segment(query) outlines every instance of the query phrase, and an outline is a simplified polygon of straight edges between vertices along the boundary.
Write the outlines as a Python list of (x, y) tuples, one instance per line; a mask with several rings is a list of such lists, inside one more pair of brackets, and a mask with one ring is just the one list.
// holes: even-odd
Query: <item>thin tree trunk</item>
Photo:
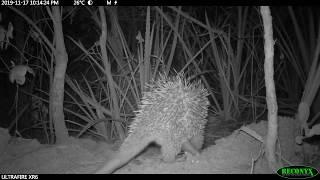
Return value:
[(111, 100), (110, 101), (110, 108), (112, 112), (112, 118), (117, 121), (114, 121), (114, 122), (117, 132), (121, 140), (125, 140), (125, 133), (124, 129), (121, 124), (122, 123), (117, 120), (120, 120), (120, 112), (118, 100), (116, 92), (114, 86), (114, 81), (112, 77), (111, 70), (111, 66), (108, 59), (106, 48), (107, 28), (105, 14), (104, 9), (105, 8), (100, 6), (99, 9), (101, 20), (101, 31), (102, 31), (100, 39), (100, 45), (102, 57), (102, 62), (103, 60), (105, 70), (105, 74), (107, 77), (108, 86), (110, 91)]
[(55, 66), (53, 80), (50, 91), (50, 102), (49, 106), (51, 115), (55, 130), (56, 142), (57, 144), (66, 143), (69, 137), (65, 122), (63, 109), (64, 95), (64, 91), (65, 75), (67, 66), (68, 58), (67, 53), (65, 47), (62, 27), (60, 7), (54, 6), (51, 11), (47, 6), (47, 10), (52, 19), (54, 28), (55, 46), (55, 50), (54, 54), (55, 60)]
[(274, 64), (273, 60), (274, 54), (274, 44), (272, 26), (272, 19), (269, 6), (261, 6), (261, 13), (263, 21), (264, 28), (264, 32), (265, 46), (264, 44), (265, 58), (264, 68), (265, 74), (266, 98), (268, 110), (268, 129), (265, 146), (266, 150), (266, 154), (269, 166), (274, 172), (279, 168), (280, 164), (278, 164), (275, 154), (276, 150), (276, 145), (278, 134), (278, 122), (277, 118), (278, 110), (276, 95), (274, 81)]

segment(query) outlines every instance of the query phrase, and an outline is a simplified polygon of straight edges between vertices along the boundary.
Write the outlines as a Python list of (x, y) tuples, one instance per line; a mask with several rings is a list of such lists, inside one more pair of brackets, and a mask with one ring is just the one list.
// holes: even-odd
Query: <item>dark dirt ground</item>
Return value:
[[(257, 139), (266, 136), (267, 124), (266, 120), (256, 124), (251, 124), (244, 127), (240, 127), (233, 121), (228, 122), (215, 119), (209, 117), (208, 126), (206, 130), (205, 141), (205, 146), (201, 154), (196, 157), (187, 154), (185, 159), (171, 163), (166, 163), (161, 160), (160, 151), (158, 147), (151, 146), (122, 168), (118, 169), (115, 173), (127, 174), (140, 173), (146, 174), (151, 173), (164, 174), (162, 173), (187, 174), (256, 174), (261, 174), (272, 173), (268, 167), (266, 159), (261, 154), (264, 145)], [(12, 138), (5, 129), (0, 129), (0, 173), (42, 174), (46, 173), (53, 174), (88, 174), (93, 173), (106, 162), (114, 153), (118, 146), (108, 144), (90, 139), (81, 139), (71, 138), (70, 144), (64, 145), (43, 145), (34, 139)], [(294, 137), (294, 119), (290, 118), (279, 117), (279, 129), (280, 149), (279, 153), (281, 158), (292, 165), (310, 165), (320, 170), (319, 155), (315, 153), (309, 158), (308, 163), (304, 163), (301, 152), (295, 143)], [(257, 133), (256, 138), (243, 130), (247, 129)], [(313, 148), (319, 148), (316, 144)], [(319, 152), (318, 149), (313, 152)]]

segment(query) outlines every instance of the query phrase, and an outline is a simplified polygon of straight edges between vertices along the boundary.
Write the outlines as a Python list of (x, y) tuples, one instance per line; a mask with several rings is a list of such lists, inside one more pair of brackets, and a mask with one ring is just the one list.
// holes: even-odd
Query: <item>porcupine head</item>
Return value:
[(204, 127), (207, 121), (206, 119), (209, 102), (207, 97), (208, 93), (199, 80), (192, 83), (185, 79), (183, 74), (182, 73), (170, 78), (160, 74), (159, 79), (150, 82), (147, 86), (148, 91), (143, 94), (143, 97), (135, 118), (129, 128), (129, 134), (114, 157), (96, 173), (111, 173), (124, 165), (137, 155), (152, 142), (161, 146), (161, 150), (164, 161), (170, 162), (175, 160), (176, 155), (183, 150), (189, 151), (194, 155), (201, 149), (203, 142)]

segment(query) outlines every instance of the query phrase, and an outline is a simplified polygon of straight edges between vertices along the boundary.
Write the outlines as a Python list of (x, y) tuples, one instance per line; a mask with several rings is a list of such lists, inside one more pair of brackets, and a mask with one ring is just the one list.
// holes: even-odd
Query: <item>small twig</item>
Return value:
[(263, 156), (264, 152), (264, 148), (262, 147), (260, 147), (260, 150), (258, 156), (256, 158), (252, 158), (251, 169), (250, 173), (253, 174), (255, 162), (261, 157)]
[(262, 143), (264, 143), (264, 141), (262, 137), (256, 132), (251, 129), (247, 128), (249, 127), (243, 126), (239, 129), (239, 131), (243, 131), (250, 135), (261, 142)]

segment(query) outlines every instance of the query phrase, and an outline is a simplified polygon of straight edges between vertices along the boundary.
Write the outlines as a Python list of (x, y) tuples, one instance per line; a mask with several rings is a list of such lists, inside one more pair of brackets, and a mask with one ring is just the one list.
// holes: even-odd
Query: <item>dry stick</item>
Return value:
[(278, 128), (277, 113), (278, 109), (277, 105), (275, 89), (274, 81), (273, 77), (274, 73), (273, 61), (274, 51), (274, 44), (272, 26), (272, 19), (269, 6), (261, 6), (261, 9), (260, 9), (263, 21), (264, 29), (264, 33), (265, 45), (264, 43), (265, 59), (264, 67), (265, 75), (266, 97), (268, 112), (268, 129), (265, 146), (266, 150), (266, 154), (269, 166), (275, 172), (279, 167), (280, 163), (277, 162), (275, 154), (276, 148), (276, 144), (278, 133)]

